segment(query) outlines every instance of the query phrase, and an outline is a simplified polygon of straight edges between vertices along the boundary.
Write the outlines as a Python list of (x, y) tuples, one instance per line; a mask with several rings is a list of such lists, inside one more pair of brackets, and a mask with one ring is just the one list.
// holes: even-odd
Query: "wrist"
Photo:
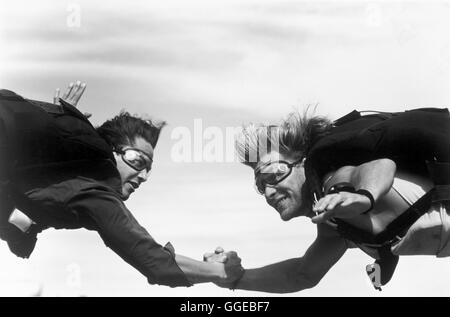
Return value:
[(225, 267), (223, 263), (215, 262), (209, 262), (208, 265), (210, 269), (210, 272), (211, 282), (215, 283), (216, 282), (223, 282), (225, 279), (226, 281), (227, 275), (225, 269)]
[(229, 289), (233, 291), (238, 288), (238, 284), (241, 282), (244, 275), (246, 271), (245, 269), (242, 269), (242, 273), (236, 280), (232, 282), (229, 288)]
[(363, 189), (360, 189), (355, 191), (356, 194), (362, 195), (368, 198), (370, 202), (370, 207), (365, 211), (361, 214), (366, 214), (372, 210), (373, 210), (375, 204), (375, 200), (371, 192), (367, 190)]

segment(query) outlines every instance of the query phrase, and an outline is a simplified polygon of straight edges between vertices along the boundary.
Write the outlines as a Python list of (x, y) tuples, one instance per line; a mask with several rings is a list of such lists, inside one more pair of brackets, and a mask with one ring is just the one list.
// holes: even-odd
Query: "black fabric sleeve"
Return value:
[(106, 245), (110, 248), (128, 263), (134, 267), (145, 276), (150, 284), (159, 284), (173, 287), (182, 286), (191, 286), (191, 284), (177, 264), (174, 257), (174, 251), (170, 244), (164, 247), (157, 243), (150, 235), (136, 220), (120, 199), (109, 191), (91, 189), (80, 193), (67, 202), (67, 206), (71, 211), (79, 213), (80, 216), (90, 218), (94, 223), (95, 230), (97, 230)]

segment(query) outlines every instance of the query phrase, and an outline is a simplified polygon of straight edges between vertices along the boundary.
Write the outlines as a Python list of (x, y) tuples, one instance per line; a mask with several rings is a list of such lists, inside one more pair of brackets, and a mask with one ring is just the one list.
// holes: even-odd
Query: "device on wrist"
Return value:
[(361, 214), (366, 214), (372, 210), (373, 210), (375, 204), (375, 200), (372, 194), (367, 190), (363, 189), (355, 190), (354, 186), (351, 183), (347, 182), (342, 182), (332, 186), (328, 191), (327, 194), (337, 193), (342, 192), (347, 192), (359, 194), (367, 197), (370, 201), (370, 208)]

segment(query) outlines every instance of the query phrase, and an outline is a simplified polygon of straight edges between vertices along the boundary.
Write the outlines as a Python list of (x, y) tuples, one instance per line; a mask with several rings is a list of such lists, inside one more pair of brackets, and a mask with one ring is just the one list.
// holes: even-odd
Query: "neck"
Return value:
[(311, 218), (311, 217), (315, 216), (314, 212), (312, 210), (313, 205), (313, 201), (311, 196), (311, 192), (307, 183), (308, 182), (305, 182), (301, 190), (302, 202), (300, 207), (299, 208), (300, 210), (300, 214)]
[(311, 218), (317, 215), (313, 212), (312, 207), (311, 205), (302, 205), (299, 209), (299, 215), (304, 216), (310, 218)]

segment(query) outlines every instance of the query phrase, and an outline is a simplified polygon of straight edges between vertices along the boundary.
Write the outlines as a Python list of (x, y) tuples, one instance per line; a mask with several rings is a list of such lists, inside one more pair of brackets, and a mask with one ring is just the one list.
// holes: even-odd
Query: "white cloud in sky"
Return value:
[[(243, 108), (272, 115), (281, 113), (293, 105), (299, 106), (309, 102), (319, 102), (327, 112), (333, 115), (341, 114), (354, 105), (399, 108), (416, 104), (446, 102), (449, 98), (448, 93), (435, 83), (448, 84), (450, 68), (445, 67), (445, 53), (448, 5), (440, 3), (335, 2), (217, 1), (172, 2), (140, 1), (130, 4), (121, 1), (105, 2), (77, 1), (81, 9), (81, 28), (69, 28), (65, 25), (69, 1), (56, 3), (45, 0), (42, 4), (19, 2), (7, 5), (2, 18), (3, 32), (3, 83), (19, 88), (24, 92), (44, 97), (43, 91), (72, 77), (81, 77), (96, 82), (105, 80), (124, 83), (123, 92), (133, 92), (133, 85), (148, 87), (149, 96), (128, 96), (130, 103), (139, 98), (153, 98), (175, 104), (182, 104), (188, 99), (202, 105), (238, 110)], [(22, 72), (27, 72), (28, 80), (23, 80)], [(101, 89), (95, 95), (105, 95)]]

